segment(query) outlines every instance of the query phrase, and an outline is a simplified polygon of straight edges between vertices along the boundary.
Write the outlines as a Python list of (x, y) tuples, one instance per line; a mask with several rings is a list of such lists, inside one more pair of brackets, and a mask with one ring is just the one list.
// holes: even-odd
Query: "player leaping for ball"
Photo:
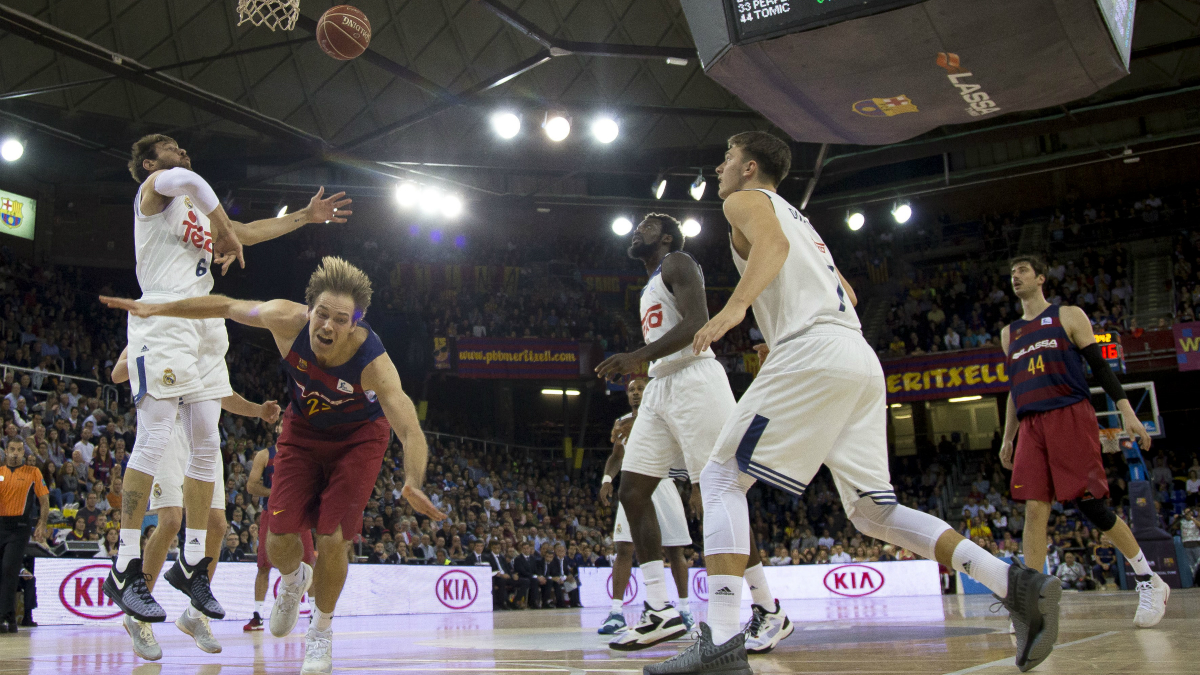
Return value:
[[(162, 622), (166, 612), (154, 599), (144, 579), (140, 535), (150, 492), (179, 416), (187, 428), (188, 461), (183, 480), (183, 503), (187, 526), (183, 551), (165, 577), (171, 585), (185, 593), (198, 611), (212, 618), (223, 618), (224, 610), (210, 592), (206, 554), (208, 512), (220, 466), (218, 423), (222, 399), (232, 394), (225, 361), (228, 342), (224, 321), (130, 316), (127, 327), (131, 385), (138, 411), (136, 440), (126, 470), (122, 496), (122, 524), (117, 557), (104, 584), (104, 593), (127, 614), (142, 622)], [(244, 224), (231, 222), (209, 184), (192, 170), (189, 156), (172, 138), (154, 133), (135, 142), (127, 168), (141, 185), (134, 200), (136, 273), (144, 302), (162, 302), (206, 296), (213, 287), (212, 265), (221, 265), (223, 274), (235, 260), (243, 265), (242, 246), (278, 237), (309, 222), (345, 222), (347, 203), (340, 193), (324, 200), (320, 190), (306, 209), (288, 216)]]
[(900, 505), (890, 483), (887, 448), (885, 377), (877, 356), (862, 335), (851, 289), (838, 271), (826, 244), (802, 214), (775, 192), (790, 168), (791, 154), (788, 144), (765, 132), (752, 131), (730, 137), (724, 162), (716, 168), (724, 212), (732, 227), (731, 248), (741, 278), (725, 307), (696, 333), (692, 348), (697, 355), (742, 321), (751, 306), (769, 351), (758, 374), (725, 424), (712, 456), (701, 475), (704, 503), (704, 536), (709, 595), (709, 624), (701, 623), (698, 640), (687, 650), (666, 662), (645, 667), (646, 675), (707, 673), (750, 674), (739, 624), (743, 571), (752, 547), (746, 491), (757, 479), (801, 496), (823, 463), (830, 469), (850, 520), (862, 534), (896, 544), (976, 578), (998, 596), (1015, 621), (1017, 646), (1016, 665), (1024, 672), (1048, 656), (1057, 637), (1060, 581), (1016, 563), (1010, 567), (933, 516)]
[[(1105, 502), (1109, 489), (1101, 454), (1098, 424), (1083, 366), (1085, 359), (1108, 396), (1118, 404), (1125, 432), (1147, 450), (1151, 445), (1150, 436), (1135, 414), (1121, 385), (1102, 355), (1086, 313), (1076, 306), (1049, 304), (1043, 293), (1047, 267), (1039, 257), (1027, 255), (1014, 258), (1010, 265), (1012, 287), (1023, 306), (1023, 316), (1002, 330), (1001, 340), (1007, 356), (1011, 385), (1000, 457), (1003, 467), (1012, 470), (1012, 499), (1025, 501), (1026, 509), (1022, 548), (1027, 566), (1041, 570), (1047, 553), (1047, 527), (1052, 502), (1075, 503), (1081, 514), (1114, 542), (1133, 568), (1140, 597), (1134, 620), (1135, 626), (1146, 628), (1156, 625), (1164, 615), (1170, 588), (1151, 568), (1130, 528)], [(1018, 440), (1014, 453), (1013, 438)]]
[[(283, 574), (283, 589), (274, 604), (269, 622), (272, 634), (282, 638), (296, 626), (301, 596), (314, 584), (316, 610), (307, 630), (303, 674), (332, 672), (332, 616), (346, 578), (350, 540), (361, 531), (364, 508), (372, 492), (394, 426), (403, 445), (405, 482), (401, 493), (417, 511), (437, 521), (446, 518), (422, 491), (429, 451), (412, 402), (402, 389), (399, 375), (380, 340), (363, 318), (371, 300), (371, 284), (366, 274), (341, 258), (325, 257), (310, 278), (305, 294), (306, 305), (286, 300), (244, 301), (212, 295), (158, 304), (102, 296), (106, 306), (128, 310), (131, 316), (230, 319), (243, 324), (270, 330), (289, 376), (292, 401), (284, 416), (274, 468), (268, 548), (269, 561)], [(314, 570), (304, 563), (300, 532), (316, 529), (317, 564)]]

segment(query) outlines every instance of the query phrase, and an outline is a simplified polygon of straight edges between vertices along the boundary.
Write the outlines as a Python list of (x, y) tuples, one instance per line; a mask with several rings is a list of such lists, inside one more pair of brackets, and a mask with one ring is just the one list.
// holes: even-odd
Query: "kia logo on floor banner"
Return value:
[(844, 565), (835, 568), (826, 573), (823, 580), (825, 587), (830, 591), (841, 596), (852, 597), (859, 597), (869, 595), (877, 592), (884, 586), (884, 578), (882, 573), (875, 569), (864, 565)]

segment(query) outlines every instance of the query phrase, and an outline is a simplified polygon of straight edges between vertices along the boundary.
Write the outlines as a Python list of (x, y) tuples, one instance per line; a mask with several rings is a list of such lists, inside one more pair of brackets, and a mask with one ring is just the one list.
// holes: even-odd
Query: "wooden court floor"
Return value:
[[(631, 654), (611, 653), (595, 630), (607, 612), (601, 608), (448, 615), (345, 617), (334, 620), (334, 671), (346, 673), (565, 673), (640, 673), (643, 665), (669, 657), (682, 647), (682, 641)], [(990, 612), (990, 595), (922, 598), (863, 598), (834, 601), (792, 601), (785, 604), (798, 629), (771, 654), (750, 658), (756, 673), (935, 674), (1014, 673), (1012, 638), (1005, 633), (1007, 614)], [(235, 675), (298, 673), (303, 656), (303, 621), (294, 634), (280, 640), (267, 633), (244, 634), (240, 622), (214, 622), (214, 631), (225, 647), (221, 655), (204, 654), (169, 622), (155, 627), (165, 657), (152, 665), (133, 656), (120, 623), (87, 627), (42, 627), (0, 637), (0, 675), (36, 673), (40, 674)], [(1064, 594), (1062, 628), (1055, 653), (1033, 672), (1048, 675), (1131, 673), (1167, 675), (1200, 673), (1200, 590), (1174, 591), (1165, 620), (1153, 630), (1132, 628), (1137, 597), (1129, 592)]]

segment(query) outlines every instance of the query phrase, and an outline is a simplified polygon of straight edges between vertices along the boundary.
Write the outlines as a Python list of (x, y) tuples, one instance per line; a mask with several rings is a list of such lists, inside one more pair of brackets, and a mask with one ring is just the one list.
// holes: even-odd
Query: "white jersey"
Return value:
[(160, 214), (144, 216), (141, 211), (141, 189), (134, 200), (136, 273), (143, 296), (158, 296), (178, 299), (204, 296), (210, 293), (215, 283), (210, 269), (213, 257), (213, 247), (209, 219), (196, 208), (189, 196), (174, 197)]
[[(835, 324), (861, 332), (860, 321), (838, 277), (832, 256), (820, 236), (801, 213), (775, 192), (758, 189), (770, 199), (783, 232), (790, 244), (788, 256), (778, 274), (752, 304), (755, 319), (769, 347), (773, 349), (780, 340), (802, 332), (817, 324)], [(731, 244), (734, 262), (740, 274), (744, 273), (746, 264)]]
[[(644, 339), (647, 344), (659, 339), (680, 322), (682, 318), (675, 297), (661, 278), (661, 263), (659, 268), (651, 275), (642, 291), (640, 303), (641, 326)], [(712, 350), (706, 350), (699, 357), (693, 354), (692, 346), (689, 344), (682, 349), (652, 362), (648, 371), (649, 377), (661, 377), (677, 371), (698, 360), (716, 357)]]

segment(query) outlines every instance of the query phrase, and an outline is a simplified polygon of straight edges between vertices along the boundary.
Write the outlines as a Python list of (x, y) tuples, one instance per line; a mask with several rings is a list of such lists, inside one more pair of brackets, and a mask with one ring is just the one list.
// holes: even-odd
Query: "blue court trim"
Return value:
[(145, 357), (144, 355), (136, 357), (136, 364), (139, 382), (139, 390), (134, 397), (134, 404), (138, 403), (147, 393), (145, 362)]
[(756, 413), (739, 443), (735, 455), (740, 470), (746, 473), (754, 450), (761, 438), (770, 420)]

